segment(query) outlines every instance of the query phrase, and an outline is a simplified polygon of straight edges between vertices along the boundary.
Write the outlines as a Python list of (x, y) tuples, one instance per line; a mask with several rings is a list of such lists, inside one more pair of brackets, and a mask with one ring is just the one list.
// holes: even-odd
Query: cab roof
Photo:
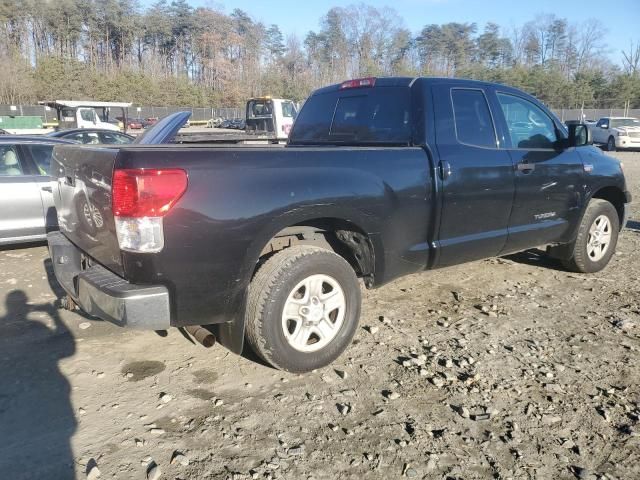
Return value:
[(128, 102), (104, 102), (89, 100), (56, 100), (52, 101), (41, 101), (37, 104), (48, 106), (52, 108), (60, 108), (64, 107), (73, 108), (86, 107), (109, 108), (111, 107), (116, 108), (126, 108), (131, 107), (132, 103)]

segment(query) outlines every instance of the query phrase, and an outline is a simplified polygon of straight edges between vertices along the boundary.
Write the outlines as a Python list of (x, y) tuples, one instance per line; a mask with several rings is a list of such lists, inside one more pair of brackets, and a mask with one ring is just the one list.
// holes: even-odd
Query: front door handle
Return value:
[(523, 162), (524, 163), (518, 163), (517, 166), (517, 170), (524, 173), (528, 173), (534, 170), (535, 168), (535, 164)]
[(50, 186), (45, 186), (41, 188), (41, 190), (47, 192), (52, 193), (52, 187)]
[(448, 162), (444, 161), (440, 161), (439, 166), (440, 175), (443, 181), (444, 180), (445, 180), (451, 176), (452, 172), (451, 166)]

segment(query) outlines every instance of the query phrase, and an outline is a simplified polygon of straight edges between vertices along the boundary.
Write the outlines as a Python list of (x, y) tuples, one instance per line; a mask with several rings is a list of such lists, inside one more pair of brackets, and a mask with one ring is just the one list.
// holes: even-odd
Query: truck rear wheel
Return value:
[(595, 273), (606, 267), (615, 251), (619, 230), (619, 219), (617, 211), (610, 202), (600, 199), (592, 199), (588, 205), (579, 227), (578, 234), (570, 250), (572, 256), (563, 262), (566, 268), (573, 271), (583, 273)]
[(359, 319), (361, 299), (359, 283), (354, 271), (348, 262), (334, 252), (313, 246), (294, 246), (277, 253), (262, 265), (250, 284), (245, 319), (247, 340), (255, 352), (267, 362), (277, 368), (296, 373), (306, 372), (329, 365), (348, 347), (355, 333)]

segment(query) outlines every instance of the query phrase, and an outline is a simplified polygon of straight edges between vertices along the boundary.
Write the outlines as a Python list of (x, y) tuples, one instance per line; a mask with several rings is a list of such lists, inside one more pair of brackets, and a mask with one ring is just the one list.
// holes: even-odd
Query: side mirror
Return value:
[(603, 124), (599, 127), (602, 129), (608, 129), (609, 127), (609, 125), (607, 124)]
[(589, 145), (593, 145), (593, 140), (589, 129), (586, 124), (577, 123), (568, 125), (568, 130), (569, 134), (568, 141), (569, 147), (577, 147)]

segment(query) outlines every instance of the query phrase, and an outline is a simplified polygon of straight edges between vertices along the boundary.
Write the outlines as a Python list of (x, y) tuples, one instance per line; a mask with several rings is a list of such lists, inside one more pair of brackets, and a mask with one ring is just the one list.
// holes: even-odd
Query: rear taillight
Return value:
[(147, 253), (161, 251), (164, 245), (163, 223), (162, 219), (176, 203), (186, 190), (188, 181), (186, 171), (179, 169), (116, 169), (113, 174), (112, 191), (112, 208), (116, 225), (116, 229), (119, 245), (122, 250)]
[(370, 87), (374, 87), (376, 82), (376, 77), (369, 77), (367, 78), (356, 79), (345, 81), (340, 85), (339, 89), (348, 89), (357, 88)]

